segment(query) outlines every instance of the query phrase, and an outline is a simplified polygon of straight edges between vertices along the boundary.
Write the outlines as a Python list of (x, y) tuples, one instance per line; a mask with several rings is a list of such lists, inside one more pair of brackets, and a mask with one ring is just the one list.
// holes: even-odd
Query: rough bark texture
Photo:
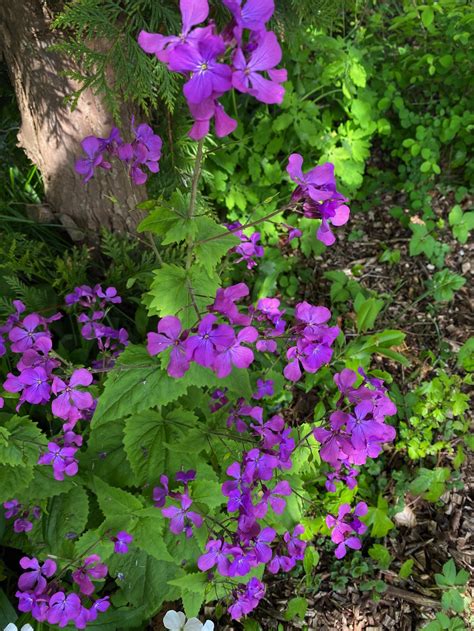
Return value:
[(140, 215), (134, 208), (137, 201), (143, 199), (144, 191), (131, 185), (128, 175), (120, 167), (108, 172), (100, 171), (87, 185), (83, 184), (79, 175), (74, 172), (74, 163), (81, 153), (80, 141), (87, 135), (107, 136), (112, 124), (111, 118), (100, 99), (89, 91), (84, 92), (76, 109), (72, 113), (63, 99), (79, 87), (63, 75), (64, 71), (76, 69), (73, 61), (49, 50), (57, 35), (50, 30), (51, 17), (43, 0), (0, 0), (0, 50), (6, 60), (21, 114), (22, 123), (18, 138), (19, 143), (33, 163), (37, 165), (43, 177), (47, 202), (55, 216), (61, 221), (74, 239), (96, 241), (101, 227), (120, 232), (132, 232)]

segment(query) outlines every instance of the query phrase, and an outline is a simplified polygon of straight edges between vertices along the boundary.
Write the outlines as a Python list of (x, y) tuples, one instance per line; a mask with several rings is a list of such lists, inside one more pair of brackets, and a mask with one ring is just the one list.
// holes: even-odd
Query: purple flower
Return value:
[(161, 486), (158, 486), (153, 489), (153, 496), (154, 506), (160, 508), (164, 506), (169, 492), (168, 482), (169, 482), (168, 478), (165, 474), (160, 477)]
[(170, 70), (191, 76), (184, 85), (183, 90), (186, 99), (193, 104), (199, 103), (209, 98), (215, 93), (224, 93), (230, 90), (232, 86), (232, 70), (228, 65), (217, 62), (217, 57), (223, 54), (225, 50), (225, 44), (221, 38), (211, 35), (197, 41), (196, 46), (188, 44), (181, 44), (174, 48), (173, 53), (168, 60)]
[(228, 348), (234, 342), (234, 333), (232, 328), (228, 325), (220, 325), (213, 327), (218, 318), (212, 314), (207, 314), (201, 321), (198, 327), (197, 335), (188, 338), (185, 343), (188, 359), (192, 359), (202, 366), (209, 367), (213, 367), (218, 351)]
[(229, 545), (220, 540), (210, 540), (206, 545), (206, 553), (200, 556), (197, 563), (198, 567), (201, 571), (207, 571), (217, 565), (218, 572), (223, 576), (229, 576), (229, 569), (230, 565), (229, 556), (231, 549)]
[(4, 502), (3, 506), (5, 510), (5, 518), (8, 519), (15, 517), (19, 514), (22, 505), (16, 499), (12, 499), (12, 500)]
[(18, 353), (23, 353), (28, 349), (33, 347), (38, 339), (43, 336), (49, 336), (49, 333), (42, 331), (35, 331), (43, 322), (39, 315), (33, 313), (24, 318), (23, 322), (20, 322), (9, 331), (9, 338), (12, 343), (11, 348), (12, 351)]
[(336, 240), (329, 225), (339, 226), (344, 225), (349, 220), (350, 208), (344, 203), (348, 200), (337, 191), (333, 163), (328, 163), (314, 168), (304, 175), (302, 171), (303, 159), (300, 154), (292, 154), (289, 159), (287, 170), (292, 180), (298, 185), (293, 194), (292, 198), (296, 201), (305, 200), (304, 208), (304, 215), (309, 218), (321, 218), (321, 224), (317, 232), (317, 238), (326, 245), (331, 245)]
[(180, 500), (181, 507), (171, 506), (162, 509), (162, 514), (166, 517), (170, 519), (170, 531), (175, 534), (179, 534), (184, 531), (188, 538), (192, 536), (192, 524), (199, 529), (203, 523), (203, 518), (198, 513), (189, 510), (192, 504), (191, 498), (188, 495), (182, 494)]
[(182, 377), (189, 368), (189, 361), (187, 357), (185, 344), (181, 341), (181, 331), (182, 329), (180, 320), (174, 316), (166, 316), (159, 321), (158, 326), (158, 333), (148, 333), (147, 340), (148, 338), (147, 349), (149, 354), (153, 356), (162, 352), (172, 346), (168, 368), (168, 374), (173, 377), (178, 378)]
[(79, 597), (77, 594), (73, 593), (67, 595), (62, 592), (57, 592), (50, 597), (49, 604), (49, 609), (47, 615), (47, 620), (49, 624), (57, 624), (62, 628), (79, 616), (81, 612), (81, 602)]
[(273, 476), (273, 471), (279, 464), (278, 460), (275, 456), (262, 452), (258, 449), (252, 449), (246, 454), (245, 461), (245, 469), (243, 478), (247, 483), (251, 483), (258, 479), (265, 481), (270, 480)]
[(253, 232), (250, 237), (246, 235), (240, 230), (234, 230), (241, 225), (238, 221), (233, 224), (228, 224), (227, 228), (241, 240), (241, 244), (232, 249), (234, 252), (240, 255), (240, 258), (236, 260), (236, 263), (246, 261), (248, 270), (254, 268), (257, 264), (253, 257), (260, 258), (264, 256), (264, 247), (258, 244), (261, 236), (259, 232)]
[(338, 544), (335, 553), (337, 559), (343, 558), (346, 554), (346, 546), (352, 549), (361, 549), (361, 541), (352, 533), (359, 534), (363, 534), (368, 528), (357, 518), (366, 514), (368, 509), (365, 502), (359, 502), (352, 513), (351, 508), (349, 504), (342, 504), (339, 508), (337, 518), (331, 515), (327, 515), (326, 520), (326, 524), (331, 530), (331, 539), (334, 543)]
[[(262, 35), (260, 42), (247, 61), (241, 48), (237, 49), (233, 58), (234, 72), (232, 76), (232, 85), (241, 92), (248, 93), (264, 103), (271, 104), (282, 103), (286, 90), (279, 84), (287, 79), (286, 71), (274, 71), (275, 67), (281, 62), (282, 54), (276, 35), (272, 32), (267, 32)], [(261, 73), (268, 71), (271, 80), (265, 78)]]
[(88, 136), (80, 143), (87, 157), (83, 159), (76, 161), (75, 168), (76, 172), (83, 176), (83, 182), (85, 183), (89, 181), (94, 175), (95, 168), (100, 167), (106, 169), (110, 169), (111, 167), (110, 163), (105, 160), (103, 154), (103, 144), (100, 139), (94, 136)]
[(257, 379), (257, 392), (252, 395), (253, 399), (259, 400), (266, 397), (272, 397), (274, 394), (274, 380), (267, 380)]
[[(32, 404), (43, 404), (49, 401), (50, 397), (51, 389), (48, 381), (49, 377), (45, 370), (41, 367), (26, 369), (19, 375), (18, 380), (23, 385), (23, 391), (21, 397), (21, 401), (25, 400)], [(8, 381), (4, 385), (5, 389), (9, 390), (7, 383)]]
[(232, 13), (235, 20), (240, 30), (245, 29), (258, 32), (265, 31), (265, 26), (272, 16), (274, 12), (274, 0), (247, 0), (242, 8), (240, 0), (223, 0), (223, 2), (229, 9)]
[(128, 551), (128, 546), (133, 540), (133, 536), (124, 530), (120, 530), (114, 538), (114, 552), (117, 554), (126, 554)]
[(141, 31), (138, 38), (138, 43), (145, 52), (155, 54), (161, 62), (168, 63), (171, 54), (176, 47), (180, 44), (190, 42), (195, 44), (198, 38), (210, 33), (210, 29), (196, 29), (192, 30), (193, 27), (203, 22), (207, 19), (209, 12), (209, 8), (207, 0), (180, 0), (180, 8), (182, 19), (182, 28), (180, 36), (167, 36)]
[(48, 445), (48, 452), (39, 457), (38, 464), (52, 464), (53, 468), (54, 478), (59, 481), (64, 480), (64, 475), (73, 476), (77, 474), (78, 470), (78, 464), (74, 456), (77, 451), (77, 448), (71, 447), (62, 447), (51, 441)]
[(338, 467), (338, 462), (346, 459), (353, 453), (353, 448), (346, 430), (346, 424), (349, 419), (349, 415), (340, 411), (331, 413), (330, 420), (331, 431), (321, 427), (314, 428), (313, 434), (317, 441), (321, 443), (320, 458), (334, 467)]
[(235, 130), (237, 126), (237, 121), (229, 116), (225, 111), (223, 106), (219, 103), (217, 99), (220, 94), (213, 93), (210, 97), (198, 103), (194, 103), (188, 102), (189, 109), (194, 120), (194, 124), (188, 134), (191, 139), (196, 140), (200, 140), (210, 132), (210, 122), (214, 117), (216, 135), (220, 138), (227, 136)]
[(85, 369), (78, 369), (73, 372), (68, 384), (59, 378), (54, 376), (52, 390), (55, 395), (59, 395), (52, 403), (52, 411), (55, 416), (64, 420), (71, 420), (71, 416), (77, 418), (81, 411), (93, 407), (93, 396), (88, 392), (83, 392), (77, 389), (78, 386), (88, 387), (92, 382), (93, 378), (90, 372)]
[(238, 620), (249, 613), (257, 607), (260, 601), (265, 596), (265, 586), (260, 580), (254, 577), (249, 580), (246, 586), (242, 586), (237, 589), (235, 593), (236, 600), (228, 609), (231, 619)]
[(255, 540), (254, 547), (254, 552), (258, 563), (268, 563), (272, 557), (272, 550), (269, 544), (272, 543), (276, 536), (276, 531), (269, 527), (265, 527), (259, 534)]
[(47, 559), (41, 566), (36, 558), (22, 557), (20, 560), (20, 566), (24, 569), (28, 571), (20, 575), (18, 582), (19, 590), (35, 592), (36, 594), (40, 594), (45, 591), (47, 584), (47, 579), (55, 574), (57, 567), (55, 562), (49, 559)]
[(240, 313), (235, 303), (244, 297), (248, 296), (249, 292), (248, 286), (244, 283), (240, 283), (223, 289), (221, 287), (217, 290), (214, 304), (211, 306), (211, 310), (221, 314), (227, 318), (231, 324), (246, 326), (250, 324), (251, 320), (249, 316)]
[(84, 559), (82, 566), (72, 573), (72, 579), (79, 587), (81, 592), (89, 597), (94, 592), (95, 588), (91, 580), (99, 580), (103, 578), (107, 575), (108, 569), (106, 565), (100, 563), (101, 559), (99, 555), (94, 554)]
[(188, 470), (186, 471), (179, 471), (175, 476), (176, 481), (182, 483), (187, 487), (189, 483), (195, 480), (196, 476), (196, 471), (194, 470)]
[(258, 336), (257, 330), (254, 327), (250, 326), (242, 329), (230, 346), (221, 351), (219, 351), (215, 359), (214, 368), (218, 377), (223, 378), (230, 374), (233, 366), (240, 368), (248, 368), (254, 360), (254, 354), (252, 350), (246, 347), (242, 346), (242, 342), (251, 343), (255, 342)]

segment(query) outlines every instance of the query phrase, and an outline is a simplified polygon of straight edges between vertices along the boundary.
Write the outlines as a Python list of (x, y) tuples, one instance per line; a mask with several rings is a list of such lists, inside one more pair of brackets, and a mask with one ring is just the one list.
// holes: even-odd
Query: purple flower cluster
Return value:
[(358, 518), (367, 514), (368, 508), (366, 502), (359, 502), (352, 512), (349, 504), (342, 504), (339, 508), (337, 518), (329, 514), (326, 518), (326, 525), (331, 531), (331, 539), (337, 546), (335, 550), (335, 556), (339, 559), (343, 558), (347, 552), (346, 547), (358, 550), (361, 548), (361, 540), (357, 537), (367, 531), (367, 526)]
[(18, 533), (25, 532), (29, 532), (34, 528), (31, 519), (39, 519), (41, 515), (41, 510), (39, 506), (33, 506), (31, 509), (20, 504), (16, 498), (2, 503), (5, 510), (5, 518), (8, 519), (15, 518), (13, 526), (14, 532)]
[[(353, 466), (365, 464), (368, 458), (376, 458), (382, 450), (382, 444), (395, 440), (395, 429), (385, 422), (386, 417), (396, 413), (396, 406), (389, 398), (382, 379), (370, 378), (359, 367), (359, 376), (363, 378), (360, 386), (355, 386), (358, 376), (353, 370), (345, 369), (334, 376), (334, 380), (341, 394), (338, 404), (338, 409), (329, 416), (329, 428), (318, 427), (313, 430), (313, 435), (320, 444), (320, 458), (334, 469), (327, 475), (326, 488), (333, 493), (336, 489), (336, 481), (342, 481), (351, 489), (355, 488), (358, 471)], [(352, 537), (336, 540), (333, 536), (340, 537), (340, 529), (333, 532), (332, 540), (339, 545), (335, 554), (340, 558), (346, 554), (345, 546), (360, 549), (360, 542)], [(350, 511), (350, 505), (342, 505), (337, 519), (343, 519), (345, 533), (354, 531), (361, 535), (366, 527), (353, 520), (354, 527), (348, 530), (347, 517)], [(362, 503), (355, 508), (355, 517), (365, 514), (367, 507)], [(328, 516), (328, 527), (334, 527), (334, 517)]]
[(114, 304), (120, 304), (122, 300), (114, 287), (109, 287), (104, 291), (100, 285), (92, 287), (84, 285), (75, 288), (74, 292), (66, 296), (65, 300), (66, 306), (70, 307), (76, 305), (80, 312), (76, 318), (81, 328), (81, 335), (87, 340), (96, 340), (99, 349), (103, 357), (92, 364), (94, 368), (107, 369), (113, 367), (115, 358), (119, 355), (128, 344), (128, 333), (125, 328), (116, 329), (104, 323), (109, 307)]
[(111, 170), (112, 166), (110, 159), (115, 158), (121, 161), (125, 164), (133, 184), (140, 185), (147, 181), (148, 175), (144, 170), (145, 166), (151, 173), (157, 173), (159, 169), (159, 162), (161, 155), (162, 141), (160, 137), (154, 133), (150, 126), (143, 123), (136, 127), (132, 117), (131, 128), (134, 138), (129, 142), (123, 141), (119, 128), (113, 127), (108, 137), (104, 138), (93, 136), (85, 137), (81, 144), (86, 157), (75, 162), (75, 171), (83, 176), (83, 182), (87, 182), (94, 176), (96, 167)]
[[(255, 307), (250, 305), (247, 315), (240, 312), (236, 303), (250, 292), (244, 283), (217, 290), (215, 302), (208, 309), (213, 312), (205, 315), (193, 329), (183, 330), (179, 317), (165, 316), (158, 324), (157, 333), (148, 333), (148, 352), (154, 356), (170, 348), (168, 374), (173, 377), (182, 377), (193, 362), (213, 370), (219, 378), (227, 377), (233, 368), (247, 368), (254, 362), (255, 353), (248, 345), (255, 344), (256, 351), (276, 353), (278, 348), (276, 338), (281, 337), (286, 330), (285, 311), (280, 309), (280, 300), (273, 298), (261, 298)], [(303, 369), (307, 372), (314, 373), (331, 360), (332, 354), (331, 345), (339, 333), (339, 327), (329, 327), (326, 323), (332, 315), (325, 307), (315, 307), (304, 301), (296, 306), (294, 327), (289, 331), (286, 339), (292, 343), (286, 354), (289, 362), (284, 371), (285, 377), (293, 382), (301, 378)], [(228, 323), (219, 323), (218, 316), (224, 317)], [(244, 325), (239, 331), (234, 328), (238, 325)]]
[(295, 313), (295, 319), (297, 323), (295, 329), (297, 335), (296, 344), (288, 349), (286, 356), (289, 361), (284, 370), (285, 377), (292, 381), (298, 381), (302, 375), (302, 368), (309, 373), (315, 373), (325, 364), (329, 363), (332, 357), (331, 345), (340, 333), (338, 326), (331, 327), (326, 324), (332, 314), (326, 307), (315, 307), (306, 302), (296, 304)]
[(288, 175), (298, 185), (291, 198), (295, 201), (303, 203), (303, 216), (312, 219), (320, 219), (321, 223), (316, 233), (317, 239), (326, 245), (332, 245), (336, 240), (330, 226), (341, 226), (346, 224), (349, 218), (350, 210), (347, 204), (348, 200), (343, 195), (337, 191), (333, 163), (327, 163), (316, 167), (304, 174), (302, 170), (303, 160), (302, 155), (294, 153), (290, 156), (287, 168)]
[(227, 115), (219, 100), (226, 93), (234, 88), (240, 92), (248, 94), (265, 103), (272, 104), (283, 102), (284, 90), (281, 84), (287, 79), (287, 71), (276, 68), (283, 56), (275, 33), (266, 30), (266, 25), (274, 13), (274, 0), (248, 0), (243, 3), (236, 0), (223, 0), (231, 15), (231, 21), (221, 34), (217, 33), (213, 22), (200, 26), (209, 18), (208, 0), (179, 0), (183, 26), (179, 36), (167, 36), (142, 31), (137, 40), (144, 51), (154, 55), (172, 71), (184, 75), (185, 81), (183, 89), (194, 123), (188, 135), (195, 140), (203, 138), (209, 131), (211, 119), (215, 120), (216, 135), (220, 137), (230, 134), (237, 127), (237, 122)]
[[(176, 481), (184, 486), (183, 492), (169, 491), (169, 480), (167, 476), (163, 475), (160, 479), (161, 485), (153, 489), (153, 497), (155, 506), (162, 509), (162, 513), (166, 518), (170, 519), (170, 531), (175, 535), (185, 532), (186, 537), (189, 538), (193, 536), (193, 527), (200, 528), (203, 524), (203, 519), (201, 515), (191, 510), (192, 502), (189, 491), (189, 483), (195, 479), (197, 473), (193, 470), (178, 472), (175, 477)], [(179, 503), (177, 506), (173, 504), (163, 509), (168, 497)]]
[(256, 258), (262, 258), (264, 255), (264, 247), (258, 244), (261, 236), (259, 232), (253, 232), (249, 237), (241, 230), (242, 225), (239, 221), (229, 224), (225, 224), (228, 229), (237, 237), (240, 239), (241, 243), (230, 251), (238, 254), (240, 258), (238, 258), (234, 263), (239, 263), (245, 261), (248, 269), (254, 268), (257, 264)]
[[(108, 569), (101, 561), (99, 555), (92, 555), (84, 559), (79, 567), (72, 572), (72, 581), (78, 585), (81, 595), (74, 592), (67, 593), (64, 586), (60, 584), (58, 578), (54, 578), (57, 568), (56, 563), (48, 558), (41, 566), (37, 558), (23, 557), (20, 561), (21, 567), (26, 571), (20, 575), (16, 595), (19, 600), (18, 608), (22, 612), (30, 612), (34, 619), (40, 622), (46, 622), (64, 627), (72, 621), (77, 629), (84, 629), (88, 623), (95, 621), (100, 613), (106, 611), (110, 605), (108, 596), (97, 599), (92, 598), (95, 588), (92, 581), (101, 580), (107, 575)], [(86, 597), (89, 601), (88, 607)]]
[[(198, 567), (203, 571), (210, 571), (213, 567), (223, 577), (245, 577), (254, 568), (261, 564), (267, 565), (268, 570), (274, 573), (291, 570), (303, 557), (306, 544), (298, 538), (304, 530), (302, 526), (297, 526), (292, 533), (287, 532), (280, 538), (272, 527), (263, 527), (258, 521), (264, 519), (270, 507), (277, 514), (282, 514), (286, 504), (285, 498), (291, 494), (291, 487), (286, 480), (274, 481), (276, 474), (291, 468), (291, 457), (295, 444), (281, 416), (275, 415), (264, 422), (262, 407), (250, 407), (241, 399), (229, 414), (227, 425), (235, 425), (238, 432), (250, 432), (257, 440), (256, 447), (243, 453), (242, 461), (232, 463), (226, 471), (229, 478), (222, 486), (223, 495), (227, 498), (227, 511), (235, 528), (226, 527), (220, 538), (209, 539), (205, 552), (198, 560)], [(233, 604), (228, 608), (232, 618), (237, 619), (254, 609), (265, 592), (259, 588), (254, 593), (254, 578), (247, 585), (239, 587), (233, 595)]]

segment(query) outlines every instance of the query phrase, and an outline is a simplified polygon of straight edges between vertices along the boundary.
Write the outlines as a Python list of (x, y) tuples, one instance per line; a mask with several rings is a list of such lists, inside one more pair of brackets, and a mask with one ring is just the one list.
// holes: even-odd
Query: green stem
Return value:
[(219, 239), (225, 236), (229, 233), (233, 233), (242, 230), (258, 225), (283, 212), (287, 210), (293, 210), (296, 206), (295, 204), (290, 202), (289, 204), (272, 212), (260, 219), (250, 222), (238, 227), (228, 231), (228, 233), (221, 234), (210, 237), (198, 242), (199, 244), (205, 243)]
[(198, 143), (197, 152), (193, 175), (191, 191), (190, 203), (188, 211), (188, 216), (190, 219), (193, 217), (195, 209), (197, 194), (199, 181), (201, 173), (204, 140), (202, 138)]

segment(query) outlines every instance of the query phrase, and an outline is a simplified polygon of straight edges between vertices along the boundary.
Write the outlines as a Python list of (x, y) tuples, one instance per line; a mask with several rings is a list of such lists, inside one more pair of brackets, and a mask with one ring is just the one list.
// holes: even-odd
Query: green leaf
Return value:
[(36, 465), (32, 470), (32, 479), (27, 482), (28, 486), (15, 495), (20, 501), (26, 504), (35, 502), (62, 494), (68, 491), (76, 485), (72, 478), (67, 477), (62, 481), (58, 481), (54, 479), (52, 467), (45, 465)]
[(458, 353), (458, 363), (462, 368), (468, 372), (474, 372), (474, 337), (470, 337), (463, 345), (460, 349)]
[(33, 466), (17, 466), (1, 465), (0, 463), (0, 502), (4, 502), (12, 499), (12, 494), (18, 497), (30, 483), (33, 480), (34, 470)]
[(443, 592), (441, 600), (444, 609), (448, 610), (452, 610), (458, 613), (462, 613), (465, 608), (465, 603), (464, 599), (457, 589), (453, 588)]
[(156, 517), (139, 517), (138, 521), (129, 529), (134, 538), (133, 543), (152, 557), (160, 561), (167, 561), (173, 563), (174, 559), (169, 552), (163, 537), (163, 531), (165, 527), (165, 521), (161, 514), (160, 510), (156, 508)]
[(137, 496), (120, 489), (111, 486), (94, 476), (93, 487), (96, 494), (99, 505), (102, 512), (106, 518), (120, 516), (126, 517), (140, 510), (143, 506), (141, 499)]
[(218, 275), (210, 274), (198, 266), (194, 266), (188, 270), (173, 264), (164, 264), (161, 268), (155, 271), (149, 294), (150, 300), (148, 306), (150, 314), (158, 315), (162, 317), (169, 315), (179, 316), (184, 328), (189, 328), (195, 324), (198, 318), (196, 309), (201, 313), (205, 312), (208, 305), (213, 302), (219, 283)]
[(407, 559), (402, 565), (400, 568), (399, 574), (400, 578), (405, 579), (409, 578), (411, 576), (413, 569), (414, 564), (414, 560), (412, 559)]
[(368, 551), (370, 557), (376, 561), (380, 568), (385, 570), (388, 569), (393, 559), (388, 549), (384, 546), (380, 544), (374, 544)]
[(435, 300), (445, 302), (452, 300), (454, 297), (454, 293), (462, 287), (466, 283), (466, 279), (459, 275), (447, 269), (443, 269), (435, 274), (430, 282), (428, 283), (433, 293)]
[(196, 422), (197, 418), (193, 413), (182, 409), (170, 411), (165, 417), (160, 413), (151, 411), (144, 414), (132, 416), (126, 419), (124, 442), (127, 457), (140, 485), (142, 484), (157, 483), (161, 475), (167, 471), (168, 450), (166, 446), (173, 429), (173, 425), (181, 422), (192, 425)]
[(198, 593), (186, 590), (184, 590), (181, 595), (181, 599), (183, 603), (184, 612), (188, 618), (197, 617), (199, 613), (204, 602), (204, 593)]
[(320, 555), (318, 551), (312, 546), (306, 546), (305, 554), (303, 562), (303, 566), (306, 574), (310, 575), (312, 571), (318, 564), (320, 559)]
[(141, 346), (129, 346), (122, 354), (115, 368), (108, 374), (103, 392), (100, 397), (97, 409), (92, 420), (92, 428), (96, 428), (104, 424), (154, 407), (158, 405), (166, 405), (173, 401), (186, 392), (187, 386), (182, 380), (172, 378), (163, 370), (159, 359), (150, 357), (145, 348)]
[(18, 466), (28, 466), (37, 462), (42, 444), (46, 444), (46, 438), (38, 428), (35, 423), (26, 417), (13, 416), (0, 429), (0, 461), (3, 465)]
[(214, 509), (226, 502), (226, 498), (222, 494), (221, 484), (216, 481), (202, 479), (201, 478), (193, 482), (192, 493), (192, 497), (195, 502), (206, 504), (210, 509)]
[(74, 547), (74, 541), (83, 531), (87, 523), (89, 508), (89, 503), (86, 490), (83, 487), (77, 486), (67, 492), (54, 497), (49, 501), (48, 510), (42, 521), (44, 538), (50, 554), (66, 557), (71, 554)]
[(109, 570), (112, 576), (117, 577), (116, 581), (130, 604), (134, 607), (143, 607), (147, 618), (158, 611), (165, 600), (173, 600), (175, 595), (167, 584), (167, 581), (174, 577), (177, 569), (175, 565), (167, 562), (157, 560), (141, 550), (135, 550), (123, 555), (114, 555), (109, 563)]
[(227, 229), (221, 225), (215, 222), (212, 218), (203, 216), (196, 218), (197, 228), (196, 241), (194, 247), (194, 251), (196, 258), (196, 263), (202, 266), (209, 274), (213, 273), (221, 259), (226, 255), (229, 250), (240, 243), (239, 239)]
[(416, 477), (409, 486), (409, 490), (413, 493), (421, 496), (428, 501), (435, 502), (445, 493), (446, 483), (450, 476), (450, 470), (446, 468), (437, 467), (433, 469), (420, 468)]
[(138, 232), (148, 231), (162, 237), (162, 245), (168, 245), (174, 243), (179, 243), (187, 239), (191, 239), (195, 237), (197, 230), (197, 225), (193, 219), (188, 217), (188, 198), (182, 195), (181, 191), (176, 191), (169, 202), (161, 200), (146, 202), (147, 208), (151, 205), (153, 209), (147, 217), (138, 225)]
[(432, 7), (430, 6), (424, 6), (426, 7), (422, 7), (422, 12), (421, 17), (423, 25), (427, 28), (433, 23), (434, 17), (434, 11)]
[(18, 616), (15, 609), (10, 602), (2, 589), (0, 589), (0, 627), (4, 629), (9, 623), (13, 623), (17, 620)]
[(376, 537), (384, 537), (390, 530), (394, 528), (394, 524), (388, 516), (388, 502), (380, 495), (377, 503), (377, 507), (369, 507), (367, 515), (363, 520), (371, 529), (371, 536)]
[(308, 606), (308, 602), (306, 598), (302, 597), (296, 597), (289, 600), (288, 603), (287, 608), (284, 614), (285, 619), (289, 621), (294, 619), (297, 617), (303, 620), (306, 614)]
[(127, 459), (123, 444), (125, 419), (115, 419), (98, 426), (94, 426), (89, 437), (87, 452), (80, 457), (80, 470), (89, 470), (104, 481), (113, 486), (121, 487), (138, 485), (137, 481)]
[(349, 74), (352, 80), (356, 86), (361, 87), (366, 87), (366, 81), (367, 77), (365, 69), (362, 65), (354, 61), (353, 61), (351, 65), (349, 70)]
[(384, 305), (384, 300), (374, 298), (370, 298), (365, 300), (356, 307), (356, 312), (357, 316), (356, 321), (358, 332), (364, 332), (373, 328), (377, 317)]
[(197, 572), (195, 573), (190, 573), (180, 577), (168, 581), (169, 584), (180, 588), (197, 594), (204, 593), (207, 583), (208, 585), (207, 577), (206, 573), (202, 572)]

